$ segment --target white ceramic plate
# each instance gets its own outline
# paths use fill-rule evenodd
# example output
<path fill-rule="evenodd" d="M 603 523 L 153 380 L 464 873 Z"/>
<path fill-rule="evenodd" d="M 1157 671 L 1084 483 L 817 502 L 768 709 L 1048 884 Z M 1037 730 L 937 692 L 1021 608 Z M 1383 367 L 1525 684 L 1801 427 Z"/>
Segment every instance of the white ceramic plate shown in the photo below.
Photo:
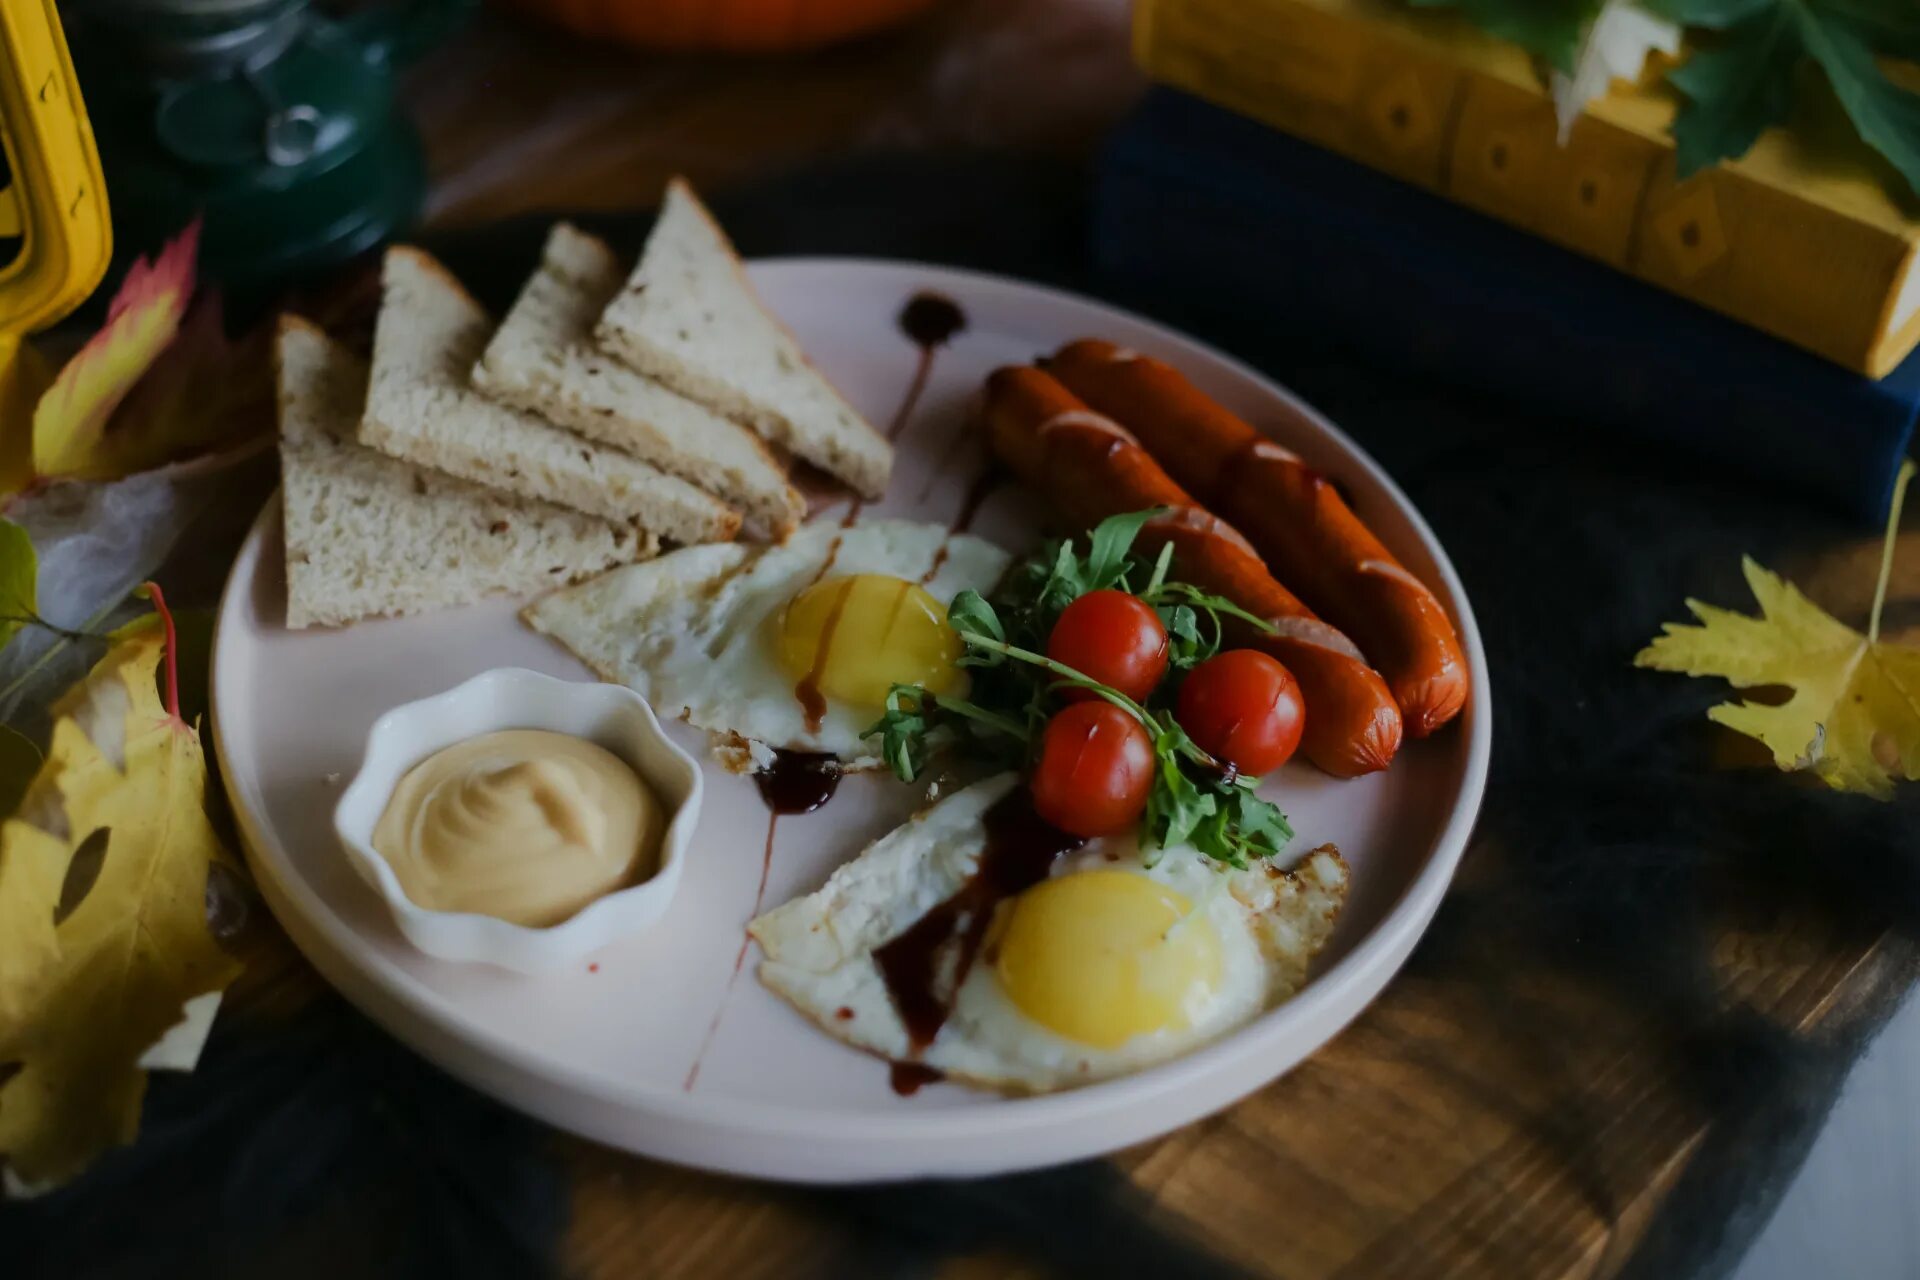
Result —
<path fill-rule="evenodd" d="M 827 375 L 877 424 L 893 419 L 916 376 L 917 350 L 894 323 L 906 300 L 926 289 L 958 302 L 969 326 L 934 357 L 916 410 L 904 426 L 890 497 L 869 512 L 949 522 L 963 505 L 982 458 L 969 413 L 986 372 L 1092 335 L 1157 355 L 1346 486 L 1360 515 L 1453 612 L 1472 668 L 1474 693 L 1460 721 L 1431 740 L 1409 744 L 1387 773 L 1341 782 L 1295 763 L 1269 783 L 1299 832 L 1296 849 L 1335 840 L 1351 863 L 1355 883 L 1338 933 L 1302 994 L 1239 1031 L 1178 1061 L 1120 1080 L 1042 1098 L 1006 1099 L 944 1084 L 896 1097 L 885 1065 L 831 1040 L 758 985 L 743 925 L 760 909 L 804 892 L 909 812 L 917 792 L 882 776 L 854 777 L 822 811 L 772 823 L 751 782 L 709 765 L 705 806 L 674 906 L 650 933 L 618 943 L 569 972 L 536 978 L 433 960 L 410 948 L 336 844 L 330 814 L 379 713 L 498 666 L 521 666 L 586 681 L 591 675 L 561 648 L 519 624 L 511 602 L 333 631 L 286 631 L 279 502 L 267 506 L 239 558 L 223 600 L 214 661 L 214 725 L 220 762 L 258 880 L 275 914 L 312 963 L 364 1011 L 446 1070 L 525 1112 L 607 1144 L 708 1169 L 808 1182 L 987 1174 L 1105 1153 L 1177 1128 L 1268 1084 L 1327 1041 L 1383 988 L 1430 921 L 1467 841 L 1484 788 L 1492 723 L 1482 642 L 1454 571 L 1405 496 L 1351 441 L 1288 393 L 1226 356 L 1137 317 L 1072 295 L 993 277 L 914 264 L 794 258 L 753 264 L 751 278 Z M 989 495 L 971 528 L 1017 551 L 1034 540 L 1043 503 L 1010 485 Z M 682 743 L 699 750 L 702 736 L 676 725 Z"/>

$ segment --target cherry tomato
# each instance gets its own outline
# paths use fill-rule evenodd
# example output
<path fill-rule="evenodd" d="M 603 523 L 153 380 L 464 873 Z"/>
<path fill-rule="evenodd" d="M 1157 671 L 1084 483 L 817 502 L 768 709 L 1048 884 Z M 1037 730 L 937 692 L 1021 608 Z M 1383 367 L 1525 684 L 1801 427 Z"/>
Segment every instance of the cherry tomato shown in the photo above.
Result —
<path fill-rule="evenodd" d="M 1158 685 L 1168 666 L 1168 637 L 1164 626 L 1152 607 L 1132 594 L 1112 589 L 1091 592 L 1077 598 L 1061 612 L 1047 641 L 1047 656 L 1142 703 Z M 1078 702 L 1099 697 L 1089 690 L 1065 686 L 1058 694 L 1066 702 Z"/>
<path fill-rule="evenodd" d="M 1044 730 L 1040 755 L 1030 785 L 1034 807 L 1041 818 L 1071 834 L 1089 838 L 1123 831 L 1137 822 L 1146 807 L 1156 768 L 1152 744 L 1145 729 L 1131 714 L 1106 700 L 1074 703 L 1053 716 Z"/>
<path fill-rule="evenodd" d="M 1281 662 L 1258 650 L 1236 649 L 1222 652 L 1193 668 L 1180 687 L 1175 718 L 1197 746 L 1248 775 L 1263 775 L 1283 765 L 1296 749 L 1303 731 L 1304 704 L 1297 681 Z"/>

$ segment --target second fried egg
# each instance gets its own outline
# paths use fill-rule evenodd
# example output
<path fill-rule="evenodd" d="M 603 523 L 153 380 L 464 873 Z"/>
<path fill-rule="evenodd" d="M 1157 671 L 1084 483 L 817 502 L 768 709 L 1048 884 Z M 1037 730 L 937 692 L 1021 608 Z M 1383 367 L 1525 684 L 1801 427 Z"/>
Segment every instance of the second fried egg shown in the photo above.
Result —
<path fill-rule="evenodd" d="M 820 888 L 756 918 L 749 930 L 764 952 L 760 979 L 831 1035 L 887 1059 L 917 1063 L 956 1081 L 1018 1093 L 1048 1093 L 1142 1070 L 1218 1039 L 1295 993 L 1331 933 L 1347 893 L 1347 867 L 1332 845 L 1311 850 L 1290 868 L 1265 862 L 1234 870 L 1184 845 L 1148 856 L 1130 836 L 1083 843 L 1041 826 L 1032 881 L 1011 894 L 1007 846 L 1030 843 L 1016 776 L 1005 773 L 954 793 L 864 849 Z"/>

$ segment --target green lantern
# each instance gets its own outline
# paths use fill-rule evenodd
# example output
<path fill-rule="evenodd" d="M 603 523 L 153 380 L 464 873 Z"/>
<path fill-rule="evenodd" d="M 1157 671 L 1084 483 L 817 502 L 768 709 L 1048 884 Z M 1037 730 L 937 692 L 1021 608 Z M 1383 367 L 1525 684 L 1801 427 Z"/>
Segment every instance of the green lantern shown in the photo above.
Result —
<path fill-rule="evenodd" d="M 419 137 L 396 106 L 395 72 L 455 28 L 474 0 L 399 0 L 335 20 L 303 0 L 95 0 L 67 5 L 63 13 L 104 163 L 118 249 L 125 254 L 150 250 L 197 215 L 203 217 L 202 275 L 225 286 L 243 306 L 403 232 L 417 215 L 425 186 Z"/>

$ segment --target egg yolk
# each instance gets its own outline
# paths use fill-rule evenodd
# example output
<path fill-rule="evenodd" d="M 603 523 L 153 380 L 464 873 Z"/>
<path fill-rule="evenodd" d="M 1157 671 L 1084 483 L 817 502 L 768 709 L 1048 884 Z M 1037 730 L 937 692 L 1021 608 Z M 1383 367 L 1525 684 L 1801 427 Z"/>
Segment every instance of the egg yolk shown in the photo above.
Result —
<path fill-rule="evenodd" d="M 947 610 L 924 589 L 903 579 L 878 574 L 859 574 L 818 582 L 795 597 L 781 616 L 778 637 L 779 660 L 796 681 L 807 683 L 826 698 L 879 709 L 894 684 L 922 685 L 935 694 L 956 692 L 964 683 L 964 672 L 956 665 L 964 650 L 960 637 L 947 626 Z"/>
<path fill-rule="evenodd" d="M 1140 1034 L 1187 1028 L 1195 1005 L 1219 985 L 1223 968 L 1219 937 L 1208 921 L 1193 914 L 1186 896 L 1145 876 L 1122 870 L 1093 870 L 1047 880 L 1016 897 L 996 925 L 995 974 L 1012 1002 L 1033 1021 L 1065 1038 L 1100 1048 L 1113 1048 Z"/>

